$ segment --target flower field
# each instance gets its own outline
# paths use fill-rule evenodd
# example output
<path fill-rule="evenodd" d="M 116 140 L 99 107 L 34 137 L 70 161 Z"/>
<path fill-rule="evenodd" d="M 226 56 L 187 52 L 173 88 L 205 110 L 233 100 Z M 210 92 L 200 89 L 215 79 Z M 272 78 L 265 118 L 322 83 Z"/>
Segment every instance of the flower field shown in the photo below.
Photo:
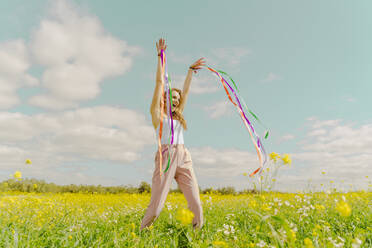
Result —
<path fill-rule="evenodd" d="M 170 193 L 159 217 L 152 226 L 140 231 L 140 225 L 146 208 L 150 200 L 150 194 L 96 194 L 74 193 L 30 193 L 10 192 L 0 192 L 0 247 L 165 247 L 372 247 L 372 214 L 371 207 L 372 193 L 367 191 L 344 193 L 283 193 L 265 192 L 261 194 L 224 195 L 214 194 L 200 194 L 204 213 L 204 226 L 200 229 L 193 230 L 191 225 L 192 213 L 187 210 L 187 203 L 183 195 L 178 193 Z"/>

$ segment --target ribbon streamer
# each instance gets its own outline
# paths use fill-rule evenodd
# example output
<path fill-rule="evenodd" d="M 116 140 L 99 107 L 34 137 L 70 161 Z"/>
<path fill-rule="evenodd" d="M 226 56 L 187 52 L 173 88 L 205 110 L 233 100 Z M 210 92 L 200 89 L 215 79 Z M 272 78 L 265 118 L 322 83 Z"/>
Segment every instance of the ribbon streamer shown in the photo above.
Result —
<path fill-rule="evenodd" d="M 170 146 L 173 145 L 174 135 L 173 121 L 172 108 L 173 103 L 172 102 L 172 92 L 170 84 L 170 78 L 168 81 L 168 76 L 166 58 L 165 52 L 162 48 L 161 52 L 162 72 L 163 76 L 164 74 L 165 84 L 166 100 L 167 110 L 169 106 L 168 123 L 168 127 L 170 124 L 170 135 L 169 133 Z M 161 85 L 162 93 L 160 106 L 161 110 L 159 134 L 158 139 L 159 164 L 160 172 L 160 179 L 163 173 L 162 168 L 162 147 L 161 142 L 163 122 L 164 108 L 164 99 L 165 95 L 164 90 L 164 83 L 162 80 Z M 169 169 L 171 154 L 171 146 L 168 150 L 168 162 L 167 167 L 164 171 L 164 173 Z"/>
<path fill-rule="evenodd" d="M 251 177 L 260 171 L 260 173 L 262 172 L 264 164 L 266 163 L 267 159 L 266 153 L 259 138 L 259 137 L 254 130 L 253 126 L 252 126 L 243 110 L 239 100 L 239 98 L 234 90 L 230 85 L 223 77 L 219 72 L 221 72 L 229 77 L 233 83 L 238 92 L 238 90 L 235 83 L 230 76 L 226 73 L 221 71 L 217 71 L 213 69 L 210 67 L 206 66 L 207 69 L 213 72 L 219 77 L 229 99 L 234 105 L 237 109 L 244 123 L 250 134 L 253 143 L 256 149 L 257 153 L 260 163 L 260 167 L 250 174 L 250 178 Z M 226 85 L 227 85 L 234 95 L 238 104 L 233 101 L 226 87 Z M 259 121 L 256 115 L 251 111 L 249 111 L 255 118 Z M 268 131 L 266 131 L 265 137 L 266 139 L 268 135 Z M 256 137 L 257 141 L 253 138 L 252 132 Z M 264 161 L 262 161 L 262 152 L 264 155 Z M 249 110 L 247 107 L 246 108 Z"/>

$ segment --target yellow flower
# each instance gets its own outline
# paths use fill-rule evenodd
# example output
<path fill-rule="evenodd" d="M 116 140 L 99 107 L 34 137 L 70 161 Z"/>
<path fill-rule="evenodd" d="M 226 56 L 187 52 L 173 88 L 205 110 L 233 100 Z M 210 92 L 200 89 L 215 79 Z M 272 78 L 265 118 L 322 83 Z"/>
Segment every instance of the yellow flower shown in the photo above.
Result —
<path fill-rule="evenodd" d="M 253 208 L 255 208 L 257 206 L 257 202 L 253 199 L 249 202 L 249 205 Z"/>
<path fill-rule="evenodd" d="M 323 210 L 326 208 L 322 205 L 320 205 L 316 204 L 315 207 L 317 210 Z"/>
<path fill-rule="evenodd" d="M 37 184 L 34 183 L 34 189 L 38 188 L 37 187 Z"/>
<path fill-rule="evenodd" d="M 226 247 L 227 246 L 226 242 L 222 241 L 213 241 L 212 243 L 213 245 L 218 247 L 221 246 Z"/>
<path fill-rule="evenodd" d="M 274 160 L 275 163 L 279 157 L 280 159 L 280 157 L 277 153 L 273 152 L 271 153 L 270 153 L 269 157 L 270 155 L 270 159 Z"/>
<path fill-rule="evenodd" d="M 324 171 L 320 172 L 324 175 L 326 172 Z"/>
<path fill-rule="evenodd" d="M 335 182 L 331 180 L 330 182 L 331 184 Z"/>
<path fill-rule="evenodd" d="M 252 248 L 256 246 L 255 245 L 254 243 L 250 243 L 249 246 L 250 247 Z"/>
<path fill-rule="evenodd" d="M 72 239 L 72 236 L 70 235 L 67 237 L 70 239 Z"/>
<path fill-rule="evenodd" d="M 265 170 L 269 171 L 271 169 L 269 167 Z"/>
<path fill-rule="evenodd" d="M 135 236 L 137 235 L 133 232 L 131 232 L 132 239 L 133 238 L 137 237 Z"/>
<path fill-rule="evenodd" d="M 292 162 L 290 157 L 289 154 L 284 154 L 282 158 L 282 160 L 284 163 L 285 164 L 291 164 L 291 162 Z"/>
<path fill-rule="evenodd" d="M 247 176 L 247 173 L 243 173 L 244 176 Z"/>
<path fill-rule="evenodd" d="M 194 216 L 194 215 L 190 210 L 186 209 L 182 208 L 184 209 L 179 209 L 177 214 L 176 219 L 180 221 L 182 225 L 186 225 L 191 223 Z"/>
<path fill-rule="evenodd" d="M 337 203 L 336 208 L 336 209 L 340 214 L 341 215 L 345 217 L 350 216 L 351 212 L 351 209 L 349 205 L 344 201 L 341 201 Z"/>
<path fill-rule="evenodd" d="M 313 244 L 311 240 L 312 239 L 306 238 L 304 240 L 305 247 L 308 248 L 314 248 Z"/>
<path fill-rule="evenodd" d="M 22 175 L 20 171 L 16 171 L 14 174 L 14 178 L 19 179 L 21 179 Z"/>
<path fill-rule="evenodd" d="M 296 239 L 296 233 L 291 229 L 289 233 L 288 234 L 288 239 L 292 241 L 295 241 Z"/>
<path fill-rule="evenodd" d="M 31 164 L 32 163 L 30 159 L 26 159 L 25 163 L 27 164 Z"/>
<path fill-rule="evenodd" d="M 269 205 L 265 203 L 262 205 L 262 209 L 266 211 L 270 210 Z"/>
<path fill-rule="evenodd" d="M 274 182 L 277 180 L 275 178 L 271 180 Z"/>

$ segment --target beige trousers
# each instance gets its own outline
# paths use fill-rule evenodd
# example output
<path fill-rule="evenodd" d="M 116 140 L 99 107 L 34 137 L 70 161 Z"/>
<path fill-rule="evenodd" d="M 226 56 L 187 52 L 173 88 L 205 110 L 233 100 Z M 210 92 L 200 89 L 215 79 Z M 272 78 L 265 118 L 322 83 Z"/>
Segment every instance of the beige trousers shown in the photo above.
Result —
<path fill-rule="evenodd" d="M 192 223 L 194 228 L 201 228 L 203 224 L 203 210 L 201 204 L 198 185 L 193 169 L 191 156 L 189 150 L 182 144 L 176 144 L 172 145 L 162 145 L 162 169 L 163 173 L 161 179 L 159 175 L 160 171 L 159 166 L 159 151 L 156 152 L 155 161 L 155 166 L 152 181 L 151 199 L 141 223 L 141 230 L 146 227 L 150 226 L 158 217 L 163 207 L 169 191 L 173 179 L 174 177 L 180 189 L 184 195 L 187 201 L 189 210 L 193 212 L 194 216 Z M 170 146 L 171 158 L 168 170 L 164 174 L 164 171 L 168 163 L 168 150 Z"/>

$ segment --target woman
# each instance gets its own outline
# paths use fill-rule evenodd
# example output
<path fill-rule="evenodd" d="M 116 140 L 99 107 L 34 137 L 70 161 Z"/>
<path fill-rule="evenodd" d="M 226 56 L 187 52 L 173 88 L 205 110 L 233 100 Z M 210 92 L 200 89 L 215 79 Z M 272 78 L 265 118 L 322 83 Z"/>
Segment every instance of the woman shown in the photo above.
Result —
<path fill-rule="evenodd" d="M 206 64 L 202 57 L 190 66 L 184 83 L 183 90 L 172 88 L 172 111 L 174 134 L 173 146 L 169 145 L 168 136 L 171 125 L 168 121 L 166 105 L 166 99 L 164 99 L 163 127 L 161 140 L 162 154 L 162 172 L 168 164 L 168 149 L 170 149 L 171 158 L 168 170 L 159 177 L 160 170 L 159 165 L 160 161 L 159 156 L 159 151 L 156 152 L 155 159 L 155 167 L 152 179 L 152 190 L 151 199 L 141 224 L 141 230 L 146 227 L 150 226 L 158 217 L 163 207 L 171 185 L 173 177 L 177 182 L 187 201 L 189 209 L 193 212 L 194 216 L 192 223 L 194 228 L 201 228 L 203 224 L 203 212 L 200 199 L 197 181 L 193 170 L 191 156 L 189 150 L 184 146 L 183 133 L 183 129 L 187 130 L 186 122 L 183 116 L 183 112 L 187 98 L 191 81 L 193 70 L 195 73 Z M 156 80 L 156 84 L 152 101 L 151 108 L 152 122 L 158 138 L 160 125 L 161 111 L 161 96 L 162 92 L 161 85 L 164 80 L 161 67 L 161 58 L 160 54 L 161 50 L 166 50 L 165 39 L 161 39 L 156 44 L 158 55 L 158 62 Z"/>

